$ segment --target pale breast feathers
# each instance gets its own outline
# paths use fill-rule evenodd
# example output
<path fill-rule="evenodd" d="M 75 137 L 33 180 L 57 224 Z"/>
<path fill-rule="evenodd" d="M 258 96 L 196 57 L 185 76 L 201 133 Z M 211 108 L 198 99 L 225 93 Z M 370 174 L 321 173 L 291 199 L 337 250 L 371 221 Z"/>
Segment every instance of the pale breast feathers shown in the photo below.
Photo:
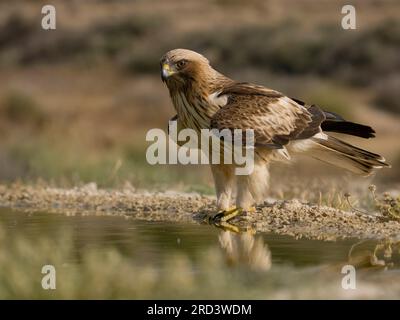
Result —
<path fill-rule="evenodd" d="M 275 91 L 245 83 L 239 83 L 230 86 L 221 91 L 220 96 L 227 96 L 227 104 L 216 112 L 211 121 L 211 128 L 215 128 L 220 130 L 227 129 L 254 129 L 255 144 L 259 146 L 265 146 L 275 148 L 279 148 L 285 145 L 291 140 L 308 138 L 319 132 L 321 122 L 325 119 L 322 112 L 318 107 L 314 106 L 307 108 L 301 106 L 291 99 Z"/>

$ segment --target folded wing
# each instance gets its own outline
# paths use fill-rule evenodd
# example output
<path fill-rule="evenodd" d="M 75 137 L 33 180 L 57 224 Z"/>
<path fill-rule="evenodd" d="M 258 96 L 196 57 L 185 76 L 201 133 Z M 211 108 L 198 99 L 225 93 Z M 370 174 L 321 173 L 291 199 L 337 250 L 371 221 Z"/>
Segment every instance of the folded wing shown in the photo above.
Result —
<path fill-rule="evenodd" d="M 300 105 L 293 100 L 285 96 L 280 93 L 263 87 L 245 83 L 234 83 L 224 88 L 219 94 L 219 96 L 227 95 L 227 104 L 216 112 L 211 120 L 211 127 L 220 130 L 227 129 L 231 130 L 238 129 L 254 129 L 255 145 L 273 148 L 281 148 L 292 140 L 305 139 L 310 138 L 321 131 L 320 125 L 325 120 L 325 116 L 322 110 L 315 106 L 305 107 Z"/>

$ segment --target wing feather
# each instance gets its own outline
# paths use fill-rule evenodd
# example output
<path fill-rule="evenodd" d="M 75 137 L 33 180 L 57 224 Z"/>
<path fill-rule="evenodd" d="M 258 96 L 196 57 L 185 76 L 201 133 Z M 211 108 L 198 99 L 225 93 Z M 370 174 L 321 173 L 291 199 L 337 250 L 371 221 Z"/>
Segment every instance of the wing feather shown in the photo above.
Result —
<path fill-rule="evenodd" d="M 312 106 L 308 109 L 278 92 L 260 86 L 256 86 L 246 83 L 232 84 L 222 90 L 219 96 L 227 95 L 227 104 L 218 110 L 211 119 L 211 128 L 215 128 L 219 130 L 228 129 L 232 130 L 237 129 L 254 129 L 255 146 L 264 146 L 272 148 L 281 148 L 292 140 L 309 138 L 320 131 L 320 125 L 325 119 L 323 112 L 316 106 Z"/>
<path fill-rule="evenodd" d="M 321 127 L 323 131 L 332 132 L 336 132 L 360 137 L 365 138 L 371 138 L 375 137 L 375 130 L 369 126 L 345 120 L 342 116 L 334 112 L 328 111 L 323 110 L 324 115 L 326 119 L 321 123 Z M 290 98 L 297 103 L 307 108 L 311 107 L 304 102 L 298 99 Z"/>

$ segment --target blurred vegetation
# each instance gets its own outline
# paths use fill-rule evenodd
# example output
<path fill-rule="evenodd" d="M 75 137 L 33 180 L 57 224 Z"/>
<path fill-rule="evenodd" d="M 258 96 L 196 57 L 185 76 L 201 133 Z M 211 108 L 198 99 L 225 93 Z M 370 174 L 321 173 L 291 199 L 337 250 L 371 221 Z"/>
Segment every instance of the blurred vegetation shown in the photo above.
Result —
<path fill-rule="evenodd" d="M 374 102 L 378 105 L 384 109 L 393 113 L 400 114 L 400 75 L 396 74 L 388 77 L 377 83 L 374 87 L 376 94 Z"/>
<path fill-rule="evenodd" d="M 265 276 L 265 272 L 258 271 L 242 272 L 251 269 L 248 265 L 237 268 L 227 266 L 224 256 L 221 251 L 214 247 L 208 249 L 191 258 L 192 254 L 183 252 L 179 253 L 169 248 L 168 257 L 158 265 L 130 257 L 119 250 L 115 246 L 103 247 L 99 250 L 98 245 L 84 246 L 77 252 L 75 239 L 70 229 L 65 229 L 61 232 L 51 237 L 42 235 L 32 240 L 18 232 L 11 235 L 0 225 L 0 267 L 2 271 L 0 275 L 0 299 L 8 299 L 17 297 L 21 299 L 142 299 L 182 298 L 187 297 L 198 298 L 202 297 L 215 298 L 221 297 L 230 298 L 243 296 L 243 288 L 248 285 L 254 289 L 246 291 L 245 298 L 265 296 Z M 40 273 L 44 264 L 53 265 L 56 269 L 56 290 L 42 290 L 41 281 L 44 275 Z M 258 283 L 263 278 L 263 284 L 254 288 L 252 284 Z M 283 277 L 280 281 L 286 282 Z M 210 288 L 213 293 L 210 297 Z"/>
<path fill-rule="evenodd" d="M 376 186 L 372 185 L 368 188 L 372 194 L 373 199 L 375 206 L 379 211 L 381 213 L 384 220 L 395 220 L 400 221 L 400 196 L 393 196 L 387 192 L 382 195 L 376 195 Z"/>
<path fill-rule="evenodd" d="M 29 236 L 18 230 L 0 227 L 0 299 L 205 299 L 262 299 L 357 298 L 384 298 L 397 297 L 399 293 L 397 268 L 391 272 L 383 272 L 383 266 L 376 270 L 370 261 L 370 247 L 376 245 L 374 241 L 352 251 L 351 263 L 356 264 L 361 283 L 355 295 L 348 296 L 347 291 L 338 286 L 338 276 L 346 257 L 346 253 L 352 242 L 332 243 L 305 240 L 292 249 L 290 240 L 271 238 L 271 250 L 280 249 L 276 266 L 261 269 L 258 265 L 264 256 L 271 259 L 268 245 L 259 238 L 248 237 L 241 248 L 235 240 L 233 248 L 225 251 L 216 245 L 203 246 L 197 241 L 194 248 L 190 244 L 186 249 L 173 243 L 162 233 L 146 229 L 148 242 L 132 248 L 137 254 L 127 251 L 137 239 L 137 228 L 130 228 L 128 241 L 115 241 L 115 231 L 121 238 L 125 229 L 114 225 L 102 224 L 86 229 L 91 234 L 83 236 L 70 226 L 63 224 L 54 225 L 57 220 L 48 216 L 41 233 Z M 399 242 L 379 246 L 374 253 L 375 260 L 397 262 L 390 268 L 397 267 Z M 53 265 L 56 271 L 56 290 L 43 290 L 41 282 L 44 276 L 41 272 L 43 265 Z M 306 266 L 314 262 L 330 261 L 328 266 Z M 153 245 L 164 243 L 162 254 L 154 250 Z M 299 255 L 298 248 L 307 249 L 308 255 Z M 393 251 L 393 258 L 387 254 L 386 247 Z M 169 229 L 171 237 L 179 233 Z M 90 245 L 78 242 L 90 239 Z M 51 224 L 55 229 L 43 231 Z M 96 217 L 97 224 L 102 218 Z M 299 264 L 294 266 L 286 261 Z M 203 239 L 197 235 L 196 239 Z"/>
<path fill-rule="evenodd" d="M 55 185 L 61 185 L 65 187 L 71 187 L 95 181 L 100 187 L 121 186 L 127 183 L 131 184 L 136 188 L 150 188 L 156 190 L 167 190 L 172 184 L 176 190 L 188 192 L 200 192 L 204 194 L 213 194 L 211 178 L 204 175 L 206 168 L 197 167 L 195 171 L 193 166 L 171 165 L 148 165 L 145 158 L 146 149 L 128 146 L 126 148 L 111 150 L 107 155 L 97 156 L 98 153 L 88 154 L 87 150 L 80 150 L 72 146 L 51 146 L 45 142 L 38 141 L 32 145 L 32 142 L 10 146 L 6 153 L 0 153 L 0 162 L 4 167 L 9 169 L 5 172 L 0 172 L 0 180 L 14 180 L 16 176 L 22 181 L 26 183 L 39 179 L 43 179 Z"/>
<path fill-rule="evenodd" d="M 0 29 L 0 80 L 3 84 L 0 91 L 0 180 L 31 179 L 43 178 L 50 181 L 88 182 L 92 180 L 106 187 L 129 180 L 137 186 L 169 185 L 194 185 L 194 189 L 210 192 L 212 184 L 207 168 L 174 166 L 149 166 L 145 160 L 145 131 L 155 127 L 166 128 L 167 121 L 174 113 L 166 90 L 159 80 L 159 59 L 164 52 L 177 47 L 189 48 L 205 54 L 217 69 L 236 79 L 264 84 L 299 99 L 316 104 L 356 121 L 361 106 L 378 107 L 393 114 L 400 114 L 399 93 L 400 55 L 400 19 L 384 18 L 388 10 L 395 12 L 395 8 L 389 0 L 377 6 L 373 1 L 365 1 L 360 20 L 373 16 L 381 17 L 355 31 L 343 31 L 338 20 L 337 4 L 328 3 L 330 14 L 324 19 L 317 18 L 329 11 L 311 3 L 304 12 L 297 9 L 275 17 L 274 10 L 287 8 L 284 2 L 254 0 L 245 7 L 238 0 L 228 6 L 225 1 L 188 1 L 184 7 L 179 1 L 170 0 L 167 9 L 161 1 L 148 5 L 133 2 L 91 0 L 84 4 L 76 1 L 55 3 L 59 13 L 57 30 L 49 32 L 40 29 L 40 2 L 21 1 L 25 6 L 12 1 L 1 4 Z M 277 19 L 266 20 L 258 15 L 262 11 Z M 374 126 L 376 114 L 371 121 L 361 120 Z M 198 18 L 210 11 L 209 19 Z M 302 7 L 300 2 L 292 5 Z"/>
<path fill-rule="evenodd" d="M 383 80 L 400 73 L 400 58 L 398 52 L 400 45 L 400 19 L 384 21 L 359 32 L 345 32 L 337 25 L 328 24 L 320 26 L 312 32 L 307 32 L 299 20 L 285 20 L 274 26 L 244 26 L 238 29 L 222 28 L 215 32 L 200 32 L 186 33 L 173 40 L 175 47 L 183 46 L 205 53 L 212 52 L 214 65 L 225 70 L 246 69 L 261 69 L 274 73 L 311 75 L 335 78 L 357 86 L 366 86 L 379 83 Z M 33 64 L 47 62 L 67 62 L 71 59 L 80 58 L 87 61 L 97 57 L 114 59 L 122 68 L 137 73 L 157 73 L 160 54 L 171 48 L 171 38 L 165 35 L 164 25 L 168 22 L 161 16 L 128 16 L 111 21 L 100 21 L 83 31 L 62 30 L 45 37 L 42 30 L 33 27 L 34 21 L 25 21 L 21 16 L 12 15 L 3 24 L 0 35 L 0 61 L 7 61 L 7 52 L 13 51 L 17 58 L 16 63 L 23 64 Z"/>
<path fill-rule="evenodd" d="M 10 122 L 15 125 L 32 125 L 39 128 L 43 126 L 46 120 L 46 115 L 40 108 L 35 100 L 30 96 L 20 92 L 10 92 L 5 98 L 1 106 L 0 112 L 1 116 Z"/>
<path fill-rule="evenodd" d="M 169 190 L 215 194 L 208 166 L 149 165 L 145 158 L 147 130 L 157 127 L 166 129 L 168 119 L 175 114 L 165 88 L 159 78 L 159 58 L 168 50 L 179 47 L 196 50 L 206 55 L 218 70 L 238 80 L 260 83 L 342 115 L 354 121 L 360 121 L 377 128 L 377 139 L 364 142 L 356 139 L 356 144 L 386 156 L 394 168 L 380 172 L 377 181 L 397 191 L 400 177 L 400 147 L 398 143 L 400 106 L 399 88 L 400 60 L 400 8 L 396 1 L 356 0 L 358 29 L 344 31 L 340 26 L 340 1 L 313 1 L 259 0 L 243 1 L 214 0 L 194 1 L 52 0 L 57 9 L 57 31 L 45 31 L 40 28 L 40 10 L 44 3 L 40 0 L 5 0 L 0 2 L 0 183 L 16 182 L 72 187 L 94 182 L 100 187 L 127 186 L 132 189 Z M 191 250 L 167 253 L 171 256 L 156 265 L 141 259 L 152 252 L 146 240 L 133 249 L 130 243 L 125 250 L 140 249 L 143 255 L 133 259 L 114 247 L 100 246 L 102 237 L 114 242 L 120 230 L 114 228 L 111 235 L 103 230 L 89 234 L 95 237 L 95 246 L 88 245 L 84 237 L 77 255 L 77 239 L 88 233 L 69 229 L 66 223 L 55 223 L 50 236 L 29 227 L 20 232 L 14 226 L 16 214 L 11 223 L 0 225 L 0 298 L 161 298 L 288 298 L 330 297 L 333 291 L 340 297 L 346 293 L 337 286 L 337 278 L 326 280 L 321 272 L 279 266 L 267 272 L 256 272 L 245 266 L 228 267 L 223 253 L 214 246 L 197 255 Z M 364 180 L 314 161 L 302 160 L 292 167 L 282 165 L 272 166 L 270 197 L 276 199 L 294 198 L 342 209 L 381 210 L 387 220 L 399 219 L 399 198 L 390 194 L 377 195 L 375 203 L 365 192 L 372 179 Z M 46 291 L 41 288 L 41 268 L 45 262 L 57 268 L 57 291 Z M 398 281 L 379 282 L 383 297 L 398 295 Z M 165 251 L 165 234 L 175 234 L 162 223 L 153 236 Z M 46 217 L 40 225 L 46 227 L 52 218 Z M 135 228 L 128 228 L 129 235 L 135 236 Z M 38 220 L 31 224 L 20 221 L 19 225 L 37 225 Z M 346 192 L 352 195 L 351 202 L 346 202 Z M 92 227 L 102 222 L 97 217 Z M 277 292 L 276 287 L 291 289 Z M 290 256 L 299 255 L 291 249 Z M 36 234 L 29 238 L 28 230 Z"/>

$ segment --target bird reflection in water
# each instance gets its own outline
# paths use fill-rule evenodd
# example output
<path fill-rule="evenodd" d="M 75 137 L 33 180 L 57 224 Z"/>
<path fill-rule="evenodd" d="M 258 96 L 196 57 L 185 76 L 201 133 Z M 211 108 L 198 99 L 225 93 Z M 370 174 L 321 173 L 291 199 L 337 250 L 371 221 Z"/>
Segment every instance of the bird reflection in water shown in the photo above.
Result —
<path fill-rule="evenodd" d="M 240 232 L 234 232 L 227 230 L 223 230 L 219 235 L 218 239 L 228 265 L 233 266 L 239 266 L 248 267 L 253 270 L 260 271 L 268 271 L 271 267 L 271 253 L 267 244 L 265 244 L 261 236 L 255 236 L 255 233 L 251 230 Z"/>

